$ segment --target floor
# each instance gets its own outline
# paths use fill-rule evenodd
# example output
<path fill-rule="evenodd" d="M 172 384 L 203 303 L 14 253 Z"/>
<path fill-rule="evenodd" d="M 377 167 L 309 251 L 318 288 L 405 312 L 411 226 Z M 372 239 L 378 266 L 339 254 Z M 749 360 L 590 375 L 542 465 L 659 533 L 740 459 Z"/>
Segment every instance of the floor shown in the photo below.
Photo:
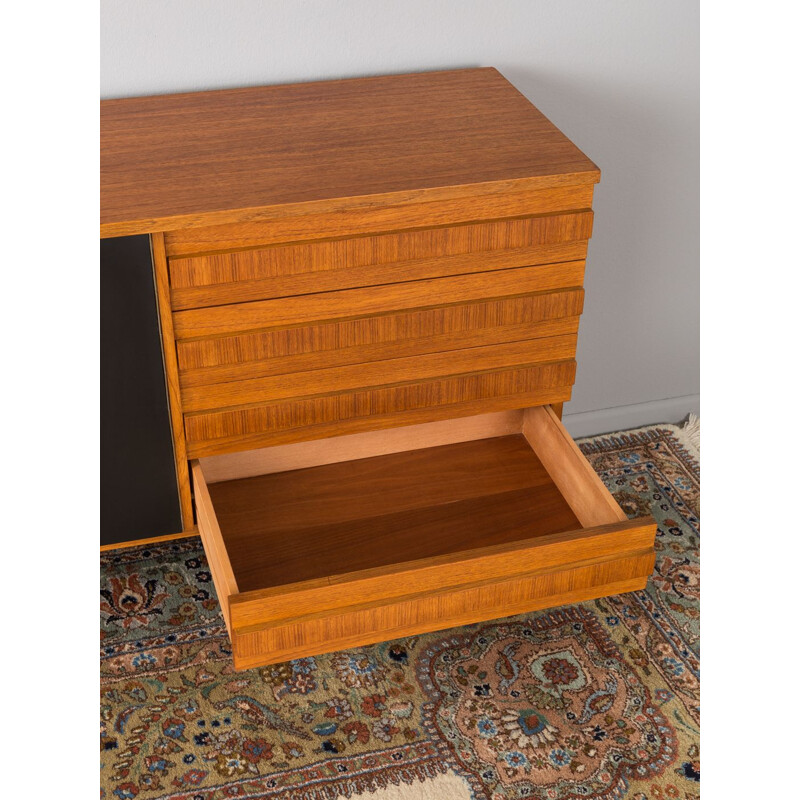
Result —
<path fill-rule="evenodd" d="M 173 800 L 219 800 L 232 797 L 330 800 L 363 795 L 373 800 L 632 798 L 652 800 L 699 797 L 699 455 L 695 422 L 687 429 L 665 424 L 581 441 L 581 448 L 630 517 L 653 513 L 658 523 L 656 571 L 644 591 L 242 672 L 233 672 L 225 629 L 201 544 L 196 538 L 110 551 L 101 556 L 101 797 L 107 800 L 166 798 Z"/>

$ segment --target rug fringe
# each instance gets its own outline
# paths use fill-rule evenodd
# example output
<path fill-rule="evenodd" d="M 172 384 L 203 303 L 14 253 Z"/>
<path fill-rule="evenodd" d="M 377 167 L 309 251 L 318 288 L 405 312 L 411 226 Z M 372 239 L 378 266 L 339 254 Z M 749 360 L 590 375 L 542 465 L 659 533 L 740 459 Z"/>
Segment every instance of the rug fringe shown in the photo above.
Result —
<path fill-rule="evenodd" d="M 458 776 L 451 770 L 443 774 L 439 774 L 421 782 L 409 782 L 396 785 L 389 785 L 385 788 L 370 789 L 366 792 L 353 795 L 352 800 L 469 800 L 472 795 L 466 780 Z"/>
<path fill-rule="evenodd" d="M 696 414 L 689 414 L 683 424 L 674 426 L 675 434 L 682 443 L 692 454 L 700 462 L 700 417 Z"/>
<path fill-rule="evenodd" d="M 681 428 L 682 432 L 695 448 L 700 452 L 700 420 L 698 415 L 690 413 L 686 421 Z"/>

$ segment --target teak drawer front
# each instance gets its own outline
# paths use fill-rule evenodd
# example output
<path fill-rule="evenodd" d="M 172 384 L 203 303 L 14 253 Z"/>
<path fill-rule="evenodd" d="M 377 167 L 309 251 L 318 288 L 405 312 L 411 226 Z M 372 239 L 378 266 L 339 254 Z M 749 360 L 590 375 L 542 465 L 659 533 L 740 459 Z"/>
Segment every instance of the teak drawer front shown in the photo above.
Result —
<path fill-rule="evenodd" d="M 180 383 L 183 388 L 296 372 L 514 341 L 575 334 L 583 308 L 584 291 L 580 288 L 523 295 L 422 309 L 414 309 L 349 320 L 322 321 L 318 323 L 194 340 L 178 340 L 177 351 Z"/>
<path fill-rule="evenodd" d="M 416 280 L 425 278 L 584 259 L 592 225 L 592 211 L 575 212 L 358 236 L 342 239 L 279 245 L 263 248 L 182 258 L 171 258 L 169 263 L 172 309 L 180 310 L 340 289 Z"/>
<path fill-rule="evenodd" d="M 574 358 L 577 344 L 577 334 L 568 334 L 478 347 L 379 360 L 340 366 L 184 388 L 182 393 L 183 409 L 188 413 L 234 406 L 241 406 L 264 402 L 358 390 L 480 372 L 489 372 L 497 369 L 562 361 Z"/>
<path fill-rule="evenodd" d="M 512 269 L 318 293 L 183 311 L 173 313 L 175 336 L 179 340 L 228 335 L 256 330 L 309 324 L 325 320 L 353 319 L 411 309 L 432 308 L 477 300 L 580 287 L 583 281 L 585 262 L 578 261 Z"/>
<path fill-rule="evenodd" d="M 377 440 L 367 433 L 303 445 L 302 469 L 291 471 L 298 458 L 297 445 L 270 448 L 241 456 L 221 456 L 193 462 L 199 527 L 230 635 L 237 670 L 625 591 L 643 588 L 653 567 L 655 526 L 653 519 L 628 520 L 548 406 L 396 429 Z M 248 477 L 261 452 L 267 474 Z M 220 483 L 207 483 L 216 474 L 228 474 Z"/>
<path fill-rule="evenodd" d="M 192 458 L 268 445 L 274 445 L 443 419 L 540 404 L 566 402 L 570 397 L 576 366 L 572 359 L 526 366 L 522 355 L 504 351 L 493 355 L 493 362 L 511 361 L 522 365 L 456 374 L 449 373 L 446 365 L 437 366 L 435 372 L 446 373 L 442 377 L 329 393 L 261 402 L 241 407 L 221 408 L 185 413 L 184 420 L 188 456 Z M 314 372 L 291 377 L 299 380 L 315 381 Z M 574 343 L 567 341 L 559 346 L 571 350 Z M 445 353 L 445 361 L 452 361 L 452 353 Z M 280 376 L 273 385 L 279 392 Z M 473 351 L 465 351 L 471 361 L 474 357 Z M 556 337 L 570 340 L 574 337 Z"/>
<path fill-rule="evenodd" d="M 275 213 L 258 214 L 256 220 L 200 227 L 190 227 L 166 231 L 166 251 L 169 258 L 191 256 L 273 245 L 405 230 L 535 215 L 560 214 L 591 209 L 595 179 L 573 185 L 557 179 L 559 184 L 547 188 L 531 189 L 509 187 L 484 193 L 477 191 L 466 197 L 413 198 L 399 199 L 396 203 L 384 200 L 379 206 L 369 199 L 346 198 L 342 207 L 329 203 L 318 204 L 304 203 L 275 209 Z"/>

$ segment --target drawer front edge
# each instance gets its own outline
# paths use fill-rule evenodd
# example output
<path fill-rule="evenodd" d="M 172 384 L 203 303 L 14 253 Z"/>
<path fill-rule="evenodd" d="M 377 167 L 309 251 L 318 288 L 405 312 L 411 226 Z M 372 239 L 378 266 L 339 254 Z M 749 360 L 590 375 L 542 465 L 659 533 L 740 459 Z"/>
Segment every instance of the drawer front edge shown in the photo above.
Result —
<path fill-rule="evenodd" d="M 379 604 L 344 609 L 244 633 L 233 624 L 232 643 L 235 667 L 240 670 L 308 655 L 359 646 L 389 639 L 418 634 L 520 613 L 577 602 L 644 588 L 655 562 L 654 550 L 650 549 L 594 563 L 570 566 L 554 570 L 445 591 L 426 593 Z"/>

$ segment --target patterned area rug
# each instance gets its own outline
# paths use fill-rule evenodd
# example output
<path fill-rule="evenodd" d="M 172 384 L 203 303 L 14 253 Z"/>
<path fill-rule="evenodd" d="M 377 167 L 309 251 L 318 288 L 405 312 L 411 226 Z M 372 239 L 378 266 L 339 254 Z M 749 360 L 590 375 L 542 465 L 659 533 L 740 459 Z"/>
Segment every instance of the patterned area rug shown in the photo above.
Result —
<path fill-rule="evenodd" d="M 237 673 L 233 671 L 228 640 L 199 538 L 108 552 L 102 558 L 101 619 L 101 798 L 108 800 L 220 800 L 224 798 L 324 800 L 365 794 L 371 800 L 456 800 L 629 798 L 650 800 L 699 798 L 699 455 L 686 431 L 667 424 L 581 441 L 581 448 L 630 517 L 652 513 L 658 522 L 656 571 L 644 591 Z"/>

